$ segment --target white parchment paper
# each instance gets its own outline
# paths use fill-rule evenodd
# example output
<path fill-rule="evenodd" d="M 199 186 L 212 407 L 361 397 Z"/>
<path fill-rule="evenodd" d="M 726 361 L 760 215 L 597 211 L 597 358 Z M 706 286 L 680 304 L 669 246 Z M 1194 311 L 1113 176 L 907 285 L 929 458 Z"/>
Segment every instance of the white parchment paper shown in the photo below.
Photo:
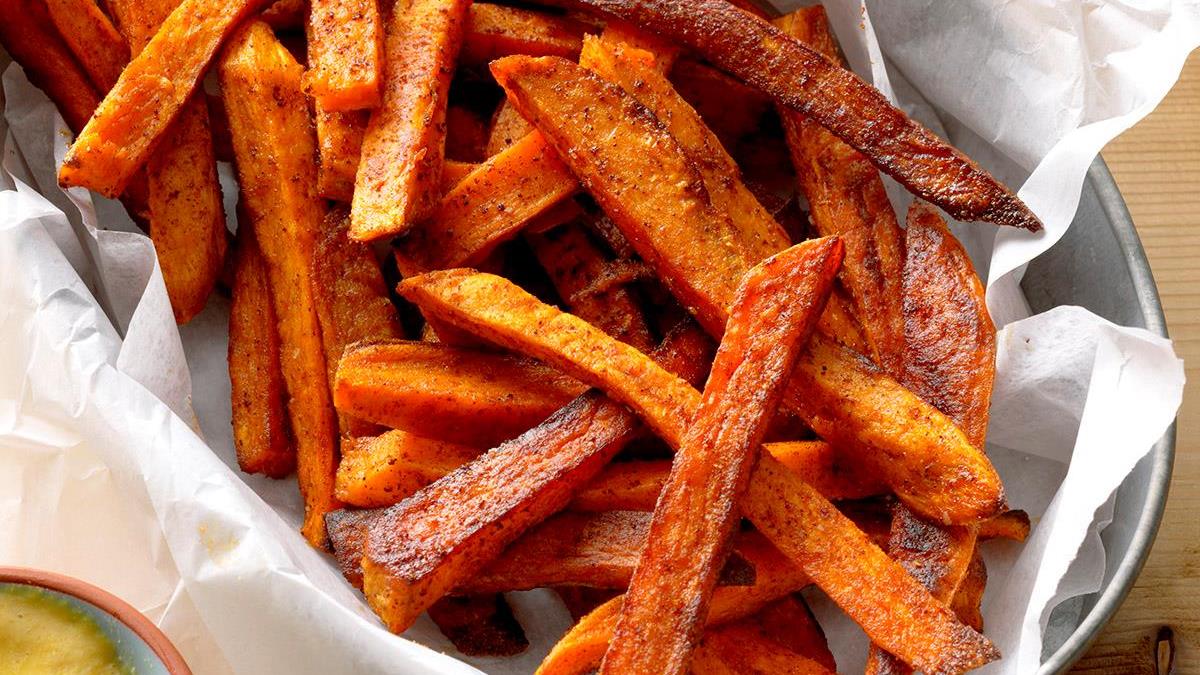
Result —
<path fill-rule="evenodd" d="M 175 328 L 151 244 L 111 202 L 56 188 L 53 171 L 70 138 L 53 108 L 0 53 L 5 115 L 0 121 L 0 347 L 0 562 L 63 571 L 108 588 L 144 611 L 167 631 L 197 673 L 467 672 L 528 673 L 570 623 L 561 605 L 542 592 L 509 595 L 533 646 L 519 659 L 457 661 L 448 642 L 424 619 L 402 638 L 388 634 L 324 556 L 307 547 L 297 532 L 300 508 L 294 481 L 270 481 L 235 471 L 225 362 L 227 302 L 215 296 L 204 313 L 180 331 Z M 1078 308 L 1060 308 L 1032 318 L 1017 285 L 1024 264 L 1059 239 L 1074 215 L 1087 166 L 1104 143 L 1149 112 L 1175 82 L 1186 54 L 1200 42 L 1200 6 L 1195 2 L 1071 2 L 995 0 L 855 2 L 831 0 L 826 7 L 853 68 L 1014 187 L 1046 223 L 1045 234 L 1032 235 L 980 225 L 954 225 L 989 282 L 989 302 L 1002 332 L 988 450 L 1005 480 L 1011 503 L 1033 514 L 1035 530 L 1024 546 L 995 542 L 985 547 L 991 581 L 984 607 L 988 633 L 1006 656 L 987 672 L 1030 673 L 1037 668 L 1049 611 L 1065 599 L 1098 589 L 1106 563 L 1097 531 L 1110 519 L 1112 492 L 1173 420 L 1182 392 L 1184 371 L 1167 341 L 1140 330 L 1114 326 Z M 844 673 L 860 669 L 866 647 L 860 631 L 813 593 Z"/>

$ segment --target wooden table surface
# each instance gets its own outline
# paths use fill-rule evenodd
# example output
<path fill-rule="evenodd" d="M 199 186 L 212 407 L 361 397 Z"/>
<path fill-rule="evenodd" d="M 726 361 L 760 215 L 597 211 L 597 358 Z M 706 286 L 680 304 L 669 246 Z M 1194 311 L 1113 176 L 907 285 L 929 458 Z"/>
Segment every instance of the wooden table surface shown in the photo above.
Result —
<path fill-rule="evenodd" d="M 1109 145 L 1103 154 L 1123 194 L 1151 263 L 1177 353 L 1185 360 L 1188 382 L 1178 423 L 1177 455 L 1166 514 L 1148 562 L 1129 597 L 1097 643 L 1073 672 L 1112 675 L 1166 674 L 1156 666 L 1160 628 L 1167 627 L 1174 633 L 1175 674 L 1200 674 L 1200 122 L 1200 51 L 1192 55 L 1178 84 L 1154 113 Z"/>

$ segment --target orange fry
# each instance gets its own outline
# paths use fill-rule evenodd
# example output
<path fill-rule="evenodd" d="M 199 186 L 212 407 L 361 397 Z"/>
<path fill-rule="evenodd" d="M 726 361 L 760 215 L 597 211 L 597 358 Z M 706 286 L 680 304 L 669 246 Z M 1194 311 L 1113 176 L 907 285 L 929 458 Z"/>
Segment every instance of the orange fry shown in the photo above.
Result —
<path fill-rule="evenodd" d="M 382 21 L 377 0 L 311 0 L 307 26 L 307 53 L 309 69 L 305 79 L 308 93 L 319 101 L 324 110 L 335 112 L 376 107 L 380 102 L 380 84 L 382 76 Z"/>
<path fill-rule="evenodd" d="M 569 18 L 542 12 L 476 1 L 471 8 L 460 59 L 466 64 L 483 65 L 497 58 L 513 54 L 548 55 L 576 58 L 580 52 L 585 26 Z"/>
<path fill-rule="evenodd" d="M 529 647 L 525 633 L 513 614 L 511 607 L 501 594 L 486 594 L 461 597 L 446 597 L 433 604 L 428 611 L 429 616 L 460 653 L 467 656 L 484 657 L 496 657 L 513 656 L 522 652 Z"/>
<path fill-rule="evenodd" d="M 94 0 L 45 0 L 45 4 L 54 25 L 87 73 L 97 91 L 106 92 L 114 86 L 130 58 L 130 50 L 124 39 Z"/>
<path fill-rule="evenodd" d="M 695 675 L 733 675 L 783 673 L 798 675 L 834 675 L 834 671 L 807 656 L 792 650 L 772 639 L 756 623 L 749 621 L 740 621 L 707 630 L 696 650 L 696 658 L 691 672 Z"/>
<path fill-rule="evenodd" d="M 535 130 L 516 109 L 505 100 L 498 107 L 493 117 L 486 148 L 486 156 L 491 157 L 503 151 Z"/>
<path fill-rule="evenodd" d="M 369 115 L 366 110 L 335 112 L 325 109 L 319 101 L 313 101 L 318 142 L 318 192 L 322 197 L 349 204 L 353 198 L 355 179 L 360 159 L 362 143 Z"/>
<path fill-rule="evenodd" d="M 377 437 L 358 438 L 342 444 L 342 456 L 336 473 L 335 494 L 339 500 L 349 505 L 366 508 L 390 506 L 409 496 L 478 456 L 481 452 L 478 448 L 425 438 L 398 429 L 389 431 Z"/>
<path fill-rule="evenodd" d="M 811 610 L 799 594 L 793 594 L 765 607 L 756 617 L 758 625 L 769 638 L 783 645 L 795 653 L 803 655 L 817 662 L 830 671 L 836 672 L 836 662 L 829 648 L 826 636 Z"/>

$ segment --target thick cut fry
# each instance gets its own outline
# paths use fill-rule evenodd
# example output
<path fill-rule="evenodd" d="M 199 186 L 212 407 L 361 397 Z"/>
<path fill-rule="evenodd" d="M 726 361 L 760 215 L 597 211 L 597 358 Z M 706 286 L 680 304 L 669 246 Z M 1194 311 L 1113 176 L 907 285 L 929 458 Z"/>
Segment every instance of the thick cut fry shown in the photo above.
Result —
<path fill-rule="evenodd" d="M 575 174 L 647 262 L 661 269 L 661 278 L 686 307 L 694 313 L 710 333 L 719 335 L 735 288 L 749 264 L 734 243 L 734 228 L 728 216 L 713 207 L 699 170 L 678 141 L 650 111 L 618 87 L 575 64 L 560 58 L 507 57 L 492 63 L 492 71 L 515 107 L 540 130 Z M 674 254 L 688 258 L 694 275 L 684 276 L 646 256 L 656 254 L 644 242 L 672 236 L 675 231 L 686 231 L 686 243 L 681 241 Z M 718 300 L 711 289 L 715 287 L 727 289 Z"/>
<path fill-rule="evenodd" d="M 352 236 L 360 241 L 404 234 L 413 224 L 429 215 L 438 203 L 444 151 L 446 106 L 449 88 L 470 0 L 400 0 L 393 8 L 387 25 L 384 43 L 385 64 L 381 106 L 373 112 L 367 126 L 355 184 L 352 213 Z"/>
<path fill-rule="evenodd" d="M 337 470 L 335 487 L 337 499 L 349 505 L 366 508 L 391 506 L 477 457 L 481 452 L 478 447 L 467 446 L 421 437 L 399 429 L 389 431 L 377 437 L 364 437 L 342 444 L 342 457 Z"/>
<path fill-rule="evenodd" d="M 309 278 L 315 245 L 323 224 L 323 207 L 316 193 L 316 174 L 312 160 L 316 145 L 305 97 L 301 89 L 302 68 L 274 36 L 267 24 L 253 21 L 233 39 L 223 54 L 219 71 L 233 139 L 244 203 L 266 261 L 280 327 L 282 366 L 289 398 L 288 410 L 296 440 L 298 477 L 305 504 L 304 534 L 310 543 L 323 549 L 326 539 L 324 514 L 338 506 L 334 493 L 334 478 L 337 461 L 337 424 L 331 398 L 313 286 Z"/>
<path fill-rule="evenodd" d="M 606 23 L 601 36 L 604 41 L 613 44 L 623 44 L 630 48 L 648 53 L 653 56 L 653 65 L 658 72 L 664 75 L 670 72 L 678 58 L 681 50 L 678 46 L 653 34 L 646 32 L 624 21 L 614 20 Z"/>
<path fill-rule="evenodd" d="M 338 366 L 334 388 L 336 409 L 351 416 L 424 436 L 483 448 L 510 439 L 541 422 L 586 389 L 576 381 L 538 363 L 508 355 L 422 342 L 393 341 L 353 346 L 345 352 Z"/>
<path fill-rule="evenodd" d="M 841 263 L 842 247 L 836 237 L 805 242 L 768 259 L 748 272 L 730 311 L 730 318 L 699 407 L 682 440 L 667 483 L 654 511 L 648 542 L 626 595 L 615 639 L 605 657 L 600 673 L 686 673 L 733 529 L 740 518 L 739 501 L 755 465 L 760 446 L 797 357 L 815 327 Z"/>
<path fill-rule="evenodd" d="M 875 361 L 891 374 L 898 374 L 903 365 L 904 327 L 901 284 L 903 263 L 902 233 L 878 172 L 862 154 L 847 145 L 815 121 L 785 106 L 779 108 L 800 187 L 810 204 L 811 221 L 821 235 L 844 235 L 847 253 L 842 278 L 854 301 Z M 833 61 L 840 63 L 837 47 L 826 20 L 824 9 L 818 5 L 801 9 L 775 22 L 783 32 L 800 40 Z"/>
<path fill-rule="evenodd" d="M 640 429 L 634 415 L 621 405 L 596 392 L 588 392 L 535 429 L 484 454 L 480 458 L 389 509 L 370 526 L 362 564 L 364 591 L 369 603 L 393 632 L 406 629 L 423 610 L 451 589 L 465 582 L 526 530 L 565 506 L 574 493 L 594 476 Z M 667 366 L 690 378 L 698 377 L 708 342 L 691 330 L 672 334 L 657 351 Z"/>
<path fill-rule="evenodd" d="M 461 181 L 444 197 L 431 218 L 414 228 L 400 244 L 397 260 L 404 263 L 401 271 L 410 274 L 462 265 L 477 264 L 502 242 L 515 236 L 529 220 L 543 213 L 578 190 L 578 182 L 539 134 L 530 134 L 508 149 L 489 159 Z"/>
<path fill-rule="evenodd" d="M 758 625 L 769 638 L 781 644 L 794 652 L 808 657 L 832 672 L 836 672 L 836 663 L 824 633 L 811 610 L 799 594 L 793 594 L 764 608 L 756 617 Z"/>
<path fill-rule="evenodd" d="M 871 353 L 869 346 L 863 334 L 862 326 L 851 308 L 851 303 L 844 293 L 840 288 L 836 288 L 829 301 L 821 318 L 820 327 L 823 333 L 834 338 L 838 342 L 861 354 Z"/>
<path fill-rule="evenodd" d="M 611 465 L 575 497 L 570 506 L 572 510 L 588 512 L 621 511 L 652 512 L 670 471 L 671 461 L 657 461 L 641 461 L 619 462 Z"/>
<path fill-rule="evenodd" d="M 766 92 L 776 101 L 804 113 L 834 133 L 915 194 L 939 206 L 958 220 L 991 222 L 1036 231 L 1042 229 L 1040 221 L 1019 198 L 980 167 L 891 104 L 878 90 L 827 58 L 763 20 L 734 7 L 725 0 L 541 0 L 549 4 L 593 10 L 623 20 L 684 45 L 723 70 Z"/>
<path fill-rule="evenodd" d="M 349 239 L 349 212 L 344 206 L 330 210 L 326 215 L 324 228 L 316 242 L 311 269 L 311 283 L 318 292 L 314 295 L 324 348 L 330 391 L 334 389 L 338 363 L 347 347 L 357 342 L 374 342 L 399 339 L 404 336 L 395 308 L 390 300 L 380 267 L 368 245 Z M 372 431 L 371 426 L 342 414 L 338 425 L 343 434 L 358 435 Z"/>
<path fill-rule="evenodd" d="M 526 650 L 529 644 L 525 634 L 504 597 L 498 593 L 463 597 L 446 597 L 433 604 L 428 610 L 429 616 L 460 653 L 467 656 L 484 657 L 503 657 L 514 656 Z"/>
<path fill-rule="evenodd" d="M 380 102 L 380 86 L 383 68 L 382 57 L 383 26 L 377 0 L 311 0 L 307 27 L 307 52 L 308 70 L 305 81 L 308 93 L 320 102 L 322 108 L 328 111 L 342 111 L 376 107 Z"/>
<path fill-rule="evenodd" d="M 59 171 L 61 185 L 86 187 L 110 198 L 120 194 L 136 171 L 148 160 L 181 111 L 188 103 L 207 67 L 224 41 L 246 17 L 264 6 L 267 0 L 184 0 L 164 22 L 148 43 L 123 71 L 115 87 L 110 91 L 69 150 Z M 129 30 L 119 20 L 122 30 Z"/>
<path fill-rule="evenodd" d="M 585 26 L 567 17 L 490 3 L 476 2 L 471 7 L 460 58 L 464 64 L 484 65 L 497 58 L 515 54 L 546 56 L 551 55 L 574 59 L 580 52 Z"/>
<path fill-rule="evenodd" d="M 999 653 L 985 637 L 957 621 L 951 611 L 867 538 L 853 523 L 834 508 L 830 502 L 769 457 L 763 457 L 742 510 L 769 540 L 814 579 L 815 583 L 865 630 L 872 640 L 911 665 L 928 673 L 960 673 L 999 658 Z"/>
<path fill-rule="evenodd" d="M 229 338 L 228 357 L 231 388 L 233 436 L 239 467 L 244 471 L 280 478 L 290 474 L 295 468 L 296 454 L 290 435 L 285 404 L 285 384 L 280 362 L 280 336 L 268 278 L 268 270 L 249 223 L 239 235 L 229 320 Z"/>
<path fill-rule="evenodd" d="M 369 115 L 368 111 L 332 112 L 324 109 L 319 101 L 314 101 L 314 107 L 318 145 L 318 191 L 321 197 L 345 203 L 352 201 L 364 134 Z"/>
<path fill-rule="evenodd" d="M 625 283 L 597 287 L 595 282 L 604 276 L 612 262 L 582 223 L 569 222 L 561 226 L 542 233 L 526 233 L 525 238 L 570 311 L 614 337 L 643 351 L 649 350 L 653 343 L 651 333 L 633 290 Z"/>
<path fill-rule="evenodd" d="M 852 460 L 842 456 L 833 446 L 822 441 L 799 441 L 795 442 L 768 443 L 763 446 L 773 457 L 830 500 L 841 500 L 860 499 L 886 493 L 888 489 L 886 484 L 860 467 L 847 466 Z"/>
<path fill-rule="evenodd" d="M 499 105 L 493 118 L 486 148 L 487 157 L 491 157 L 503 151 L 534 131 L 533 127 L 516 109 L 505 100 Z"/>
<path fill-rule="evenodd" d="M 734 143 L 759 129 L 764 117 L 771 106 L 770 99 L 757 90 L 711 67 L 692 60 L 685 59 L 679 61 L 670 72 L 671 80 L 679 94 L 697 111 L 705 122 L 722 141 L 727 149 L 731 149 Z"/>
<path fill-rule="evenodd" d="M 579 63 L 620 87 L 645 106 L 661 121 L 695 163 L 714 207 L 728 214 L 734 225 L 740 232 L 751 265 L 787 247 L 790 243 L 787 234 L 751 193 L 742 181 L 740 169 L 699 115 L 675 90 L 665 75 L 655 69 L 653 60 L 645 58 L 645 53 L 622 44 L 588 36 Z"/>
<path fill-rule="evenodd" d="M 130 57 L 129 46 L 94 0 L 44 0 L 54 25 L 87 73 L 97 92 L 106 92 L 114 86 Z"/>
<path fill-rule="evenodd" d="M 771 602 L 801 589 L 810 583 L 805 575 L 757 533 L 747 533 L 739 543 L 739 553 L 755 570 L 755 583 L 750 586 L 727 586 L 716 588 L 706 620 L 706 625 L 712 626 L 737 620 L 752 615 Z M 579 621 L 554 647 L 537 670 L 537 675 L 581 675 L 593 671 L 600 663 L 614 632 L 624 599 L 622 595 L 602 605 Z"/>
<path fill-rule="evenodd" d="M 834 671 L 807 656 L 787 648 L 769 637 L 760 626 L 751 621 L 740 621 L 706 631 L 697 649 L 693 671 L 694 675 L 769 675 L 783 673 L 794 675 L 834 675 Z"/>
<path fill-rule="evenodd" d="M 449 192 L 471 173 L 478 168 L 479 164 L 450 160 L 448 160 L 444 163 L 442 177 L 442 186 L 443 192 Z"/>

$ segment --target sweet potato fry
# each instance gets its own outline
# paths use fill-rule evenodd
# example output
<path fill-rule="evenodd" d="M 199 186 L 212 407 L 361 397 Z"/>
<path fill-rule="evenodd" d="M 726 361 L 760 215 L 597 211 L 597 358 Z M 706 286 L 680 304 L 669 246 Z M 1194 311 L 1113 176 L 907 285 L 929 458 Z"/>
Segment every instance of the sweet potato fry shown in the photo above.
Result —
<path fill-rule="evenodd" d="M 985 562 L 980 552 L 976 550 L 966 573 L 962 579 L 950 604 L 951 608 L 961 621 L 979 631 L 983 631 L 983 620 L 981 612 L 981 604 L 987 580 L 987 571 Z"/>
<path fill-rule="evenodd" d="M 86 72 L 97 91 L 106 92 L 114 86 L 130 57 L 129 47 L 124 39 L 94 0 L 44 0 L 53 24 Z"/>
<path fill-rule="evenodd" d="M 980 523 L 978 537 L 983 540 L 998 539 L 1006 539 L 1022 543 L 1028 537 L 1031 527 L 1030 517 L 1025 511 L 1017 510 L 1012 510 Z"/>
<path fill-rule="evenodd" d="M 661 121 L 695 163 L 714 207 L 728 215 L 740 233 L 751 265 L 787 247 L 790 243 L 786 233 L 744 185 L 741 179 L 741 171 L 716 136 L 704 123 L 697 112 L 676 92 L 667 77 L 654 68 L 653 61 L 643 57 L 646 53 L 609 40 L 587 36 L 580 59 L 580 64 L 619 86 L 645 106 Z"/>
<path fill-rule="evenodd" d="M 400 244 L 397 260 L 404 263 L 401 269 L 408 274 L 478 263 L 504 240 L 514 237 L 527 222 L 577 191 L 578 182 L 539 134 L 531 134 L 506 150 L 488 160 L 461 181 L 444 197 L 431 218 L 414 228 Z"/>
<path fill-rule="evenodd" d="M 479 164 L 450 160 L 446 160 L 443 167 L 442 180 L 442 188 L 444 193 L 448 193 L 464 179 L 468 175 L 478 168 Z"/>
<path fill-rule="evenodd" d="M 787 673 L 797 675 L 833 675 L 834 671 L 811 658 L 788 648 L 768 636 L 760 626 L 751 621 L 745 620 L 714 628 L 705 632 L 697 648 L 692 671 L 695 675 L 766 675 L 776 673 Z"/>
<path fill-rule="evenodd" d="M 670 471 L 671 462 L 666 460 L 656 461 L 641 461 L 619 462 L 610 465 L 574 498 L 570 505 L 573 510 L 587 512 L 622 511 L 652 512 Z"/>
<path fill-rule="evenodd" d="M 446 107 L 450 82 L 470 4 L 469 0 L 402 0 L 393 7 L 384 38 L 384 75 L 381 106 L 371 114 L 364 137 L 354 191 L 352 213 L 352 237 L 364 241 L 403 234 L 416 222 L 429 216 L 439 201 L 444 148 Z"/>
<path fill-rule="evenodd" d="M 333 112 L 371 108 L 379 105 L 383 66 L 382 59 L 383 24 L 377 0 L 311 0 L 306 28 L 308 70 L 305 80 L 308 93 L 318 101 L 324 110 Z"/>
<path fill-rule="evenodd" d="M 429 616 L 460 653 L 469 656 L 499 657 L 516 655 L 528 648 L 529 644 L 525 634 L 504 597 L 500 593 L 468 596 L 446 597 L 433 604 L 428 610 Z"/>
<path fill-rule="evenodd" d="M 104 99 L 67 153 L 59 173 L 60 183 L 65 186 L 84 186 L 111 198 L 120 194 L 134 174 L 149 158 L 195 90 L 207 67 L 222 43 L 245 18 L 265 5 L 267 0 L 183 0 L 178 9 L 170 14 L 149 42 L 123 71 L 117 83 Z"/>
<path fill-rule="evenodd" d="M 510 147 L 533 131 L 534 129 L 516 109 L 505 100 L 498 107 L 493 117 L 486 148 L 486 156 L 491 157 Z"/>
<path fill-rule="evenodd" d="M 778 461 L 830 500 L 861 499 L 887 492 L 887 486 L 873 475 L 856 466 L 846 466 L 851 460 L 838 453 L 834 447 L 822 441 L 797 441 L 793 442 L 767 443 L 762 447 Z"/>
<path fill-rule="evenodd" d="M 259 18 L 277 31 L 283 31 L 301 29 L 305 24 L 309 5 L 308 0 L 276 0 L 271 3 L 259 14 Z"/>
<path fill-rule="evenodd" d="M 553 55 L 573 59 L 579 55 L 586 26 L 567 17 L 490 3 L 476 2 L 471 7 L 460 58 L 463 63 L 476 66 L 484 65 L 497 58 L 514 54 L 526 54 L 538 56 Z"/>
<path fill-rule="evenodd" d="M 836 238 L 808 241 L 767 259 L 747 273 L 730 311 L 730 319 L 700 404 L 682 440 L 667 483 L 656 505 L 648 542 L 629 587 L 614 640 L 605 657 L 600 673 L 686 673 L 733 530 L 741 516 L 738 503 L 755 465 L 760 446 L 800 350 L 814 330 L 841 263 L 842 247 Z"/>
<path fill-rule="evenodd" d="M 586 389 L 580 383 L 536 362 L 502 354 L 452 347 L 447 345 L 399 340 L 353 346 L 345 352 L 337 368 L 333 398 L 340 413 L 423 436 L 478 447 L 490 447 L 532 428 Z"/>
<path fill-rule="evenodd" d="M 229 322 L 229 340 L 228 357 L 231 386 L 233 436 L 239 467 L 249 473 L 259 473 L 276 478 L 284 477 L 295 469 L 296 455 L 289 430 L 285 402 L 285 384 L 280 362 L 280 336 L 268 278 L 268 271 L 250 224 L 245 224 L 238 238 Z"/>
<path fill-rule="evenodd" d="M 771 106 L 771 100 L 757 90 L 711 67 L 690 59 L 680 59 L 670 73 L 670 78 L 677 91 L 698 113 L 729 150 L 740 139 L 759 129 L 764 117 Z"/>
<path fill-rule="evenodd" d="M 600 589 L 576 586 L 554 588 L 555 592 L 566 607 L 572 618 L 576 622 L 606 602 L 619 595 L 620 591 L 609 589 Z"/>
<path fill-rule="evenodd" d="M 391 506 L 477 457 L 481 452 L 479 448 L 425 438 L 398 429 L 389 431 L 377 437 L 362 437 L 342 444 L 342 456 L 336 473 L 335 494 L 339 500 L 349 505 L 365 508 Z"/>
<path fill-rule="evenodd" d="M 480 458 L 385 511 L 371 524 L 362 562 L 364 589 L 368 601 L 392 631 L 403 631 L 426 608 L 444 594 L 469 579 L 526 530 L 566 505 L 573 493 L 593 477 L 640 429 L 634 415 L 621 405 L 596 392 L 589 391 L 535 429 L 484 454 Z M 690 378 L 699 376 L 708 342 L 692 330 L 672 334 L 657 351 L 666 366 Z"/>
<path fill-rule="evenodd" d="M 325 215 L 325 225 L 315 244 L 310 279 L 316 292 L 314 298 L 321 329 L 330 390 L 334 389 L 338 363 L 347 347 L 355 343 L 401 339 L 403 333 L 395 308 L 391 303 L 379 264 L 369 246 L 349 239 L 349 212 L 344 206 L 332 209 Z M 373 426 L 343 414 L 338 416 L 341 434 L 359 435 L 373 431 Z"/>
<path fill-rule="evenodd" d="M 708 626 L 720 625 L 752 615 L 774 600 L 801 589 L 811 583 L 806 576 L 757 533 L 746 533 L 739 543 L 739 554 L 755 568 L 755 583 L 750 586 L 726 586 L 715 589 L 706 620 Z M 599 665 L 613 635 L 624 599 L 622 595 L 602 605 L 579 621 L 554 647 L 537 670 L 537 675 L 581 675 L 592 671 Z"/>
<path fill-rule="evenodd" d="M 625 45 L 629 48 L 649 53 L 653 58 L 653 67 L 661 74 L 665 75 L 671 71 L 680 54 L 680 48 L 676 45 L 655 35 L 644 31 L 624 21 L 613 20 L 607 22 L 601 34 L 601 38 L 606 42 L 616 45 Z"/>
<path fill-rule="evenodd" d="M 486 158 L 485 152 L 488 134 L 487 122 L 481 114 L 463 105 L 452 104 L 447 108 L 445 151 L 446 160 L 453 160 L 476 163 L 481 162 Z"/>
<path fill-rule="evenodd" d="M 319 101 L 314 101 L 314 108 L 318 145 L 318 193 L 325 198 L 349 204 L 353 199 L 355 180 L 360 158 L 362 144 L 369 115 L 367 110 L 336 112 L 325 110 Z"/>
<path fill-rule="evenodd" d="M 251 22 L 231 41 L 221 59 L 219 73 L 230 124 L 245 207 L 267 264 L 281 336 L 281 362 L 289 398 L 288 411 L 296 438 L 298 478 L 305 505 L 304 535 L 313 546 L 324 547 L 326 539 L 324 514 L 338 506 L 334 493 L 334 478 L 337 461 L 337 425 L 331 399 L 313 286 L 308 280 L 316 242 L 323 225 L 323 207 L 316 194 L 316 172 L 312 161 L 316 143 L 301 82 L 302 68 L 263 22 Z"/>
<path fill-rule="evenodd" d="M 779 108 L 800 187 L 810 204 L 812 223 L 821 235 L 845 235 L 846 259 L 841 277 L 853 299 L 871 348 L 869 354 L 889 373 L 898 374 L 903 364 L 904 326 L 901 285 L 903 262 L 902 233 L 878 172 L 863 155 L 846 144 L 815 121 L 785 106 Z M 782 31 L 808 45 L 835 63 L 840 63 L 840 57 L 821 5 L 800 9 L 775 21 Z"/>
<path fill-rule="evenodd" d="M 872 353 L 864 336 L 862 325 L 858 320 L 849 300 L 840 288 L 835 288 L 827 304 L 826 309 L 821 318 L 820 327 L 823 333 L 834 338 L 838 342 L 861 354 Z"/>
<path fill-rule="evenodd" d="M 621 341 L 645 351 L 652 347 L 653 341 L 648 325 L 632 289 L 628 285 L 620 284 L 597 288 L 594 283 L 604 275 L 611 261 L 582 223 L 570 222 L 542 233 L 526 232 L 525 238 L 571 312 Z"/>
<path fill-rule="evenodd" d="M 766 636 L 793 651 L 814 660 L 829 671 L 836 672 L 836 663 L 824 633 L 811 610 L 799 594 L 792 594 L 765 607 L 756 617 L 757 623 Z"/>
<path fill-rule="evenodd" d="M 726 0 L 699 0 L 683 3 L 672 0 L 540 0 L 549 4 L 593 11 L 628 22 L 685 46 L 720 68 L 767 93 L 778 102 L 802 112 L 829 129 L 918 196 L 941 207 L 958 220 L 973 221 L 980 220 L 1038 231 L 1042 224 L 1020 199 L 974 162 L 894 107 L 879 91 L 830 60 L 761 19 L 730 5 Z"/>

